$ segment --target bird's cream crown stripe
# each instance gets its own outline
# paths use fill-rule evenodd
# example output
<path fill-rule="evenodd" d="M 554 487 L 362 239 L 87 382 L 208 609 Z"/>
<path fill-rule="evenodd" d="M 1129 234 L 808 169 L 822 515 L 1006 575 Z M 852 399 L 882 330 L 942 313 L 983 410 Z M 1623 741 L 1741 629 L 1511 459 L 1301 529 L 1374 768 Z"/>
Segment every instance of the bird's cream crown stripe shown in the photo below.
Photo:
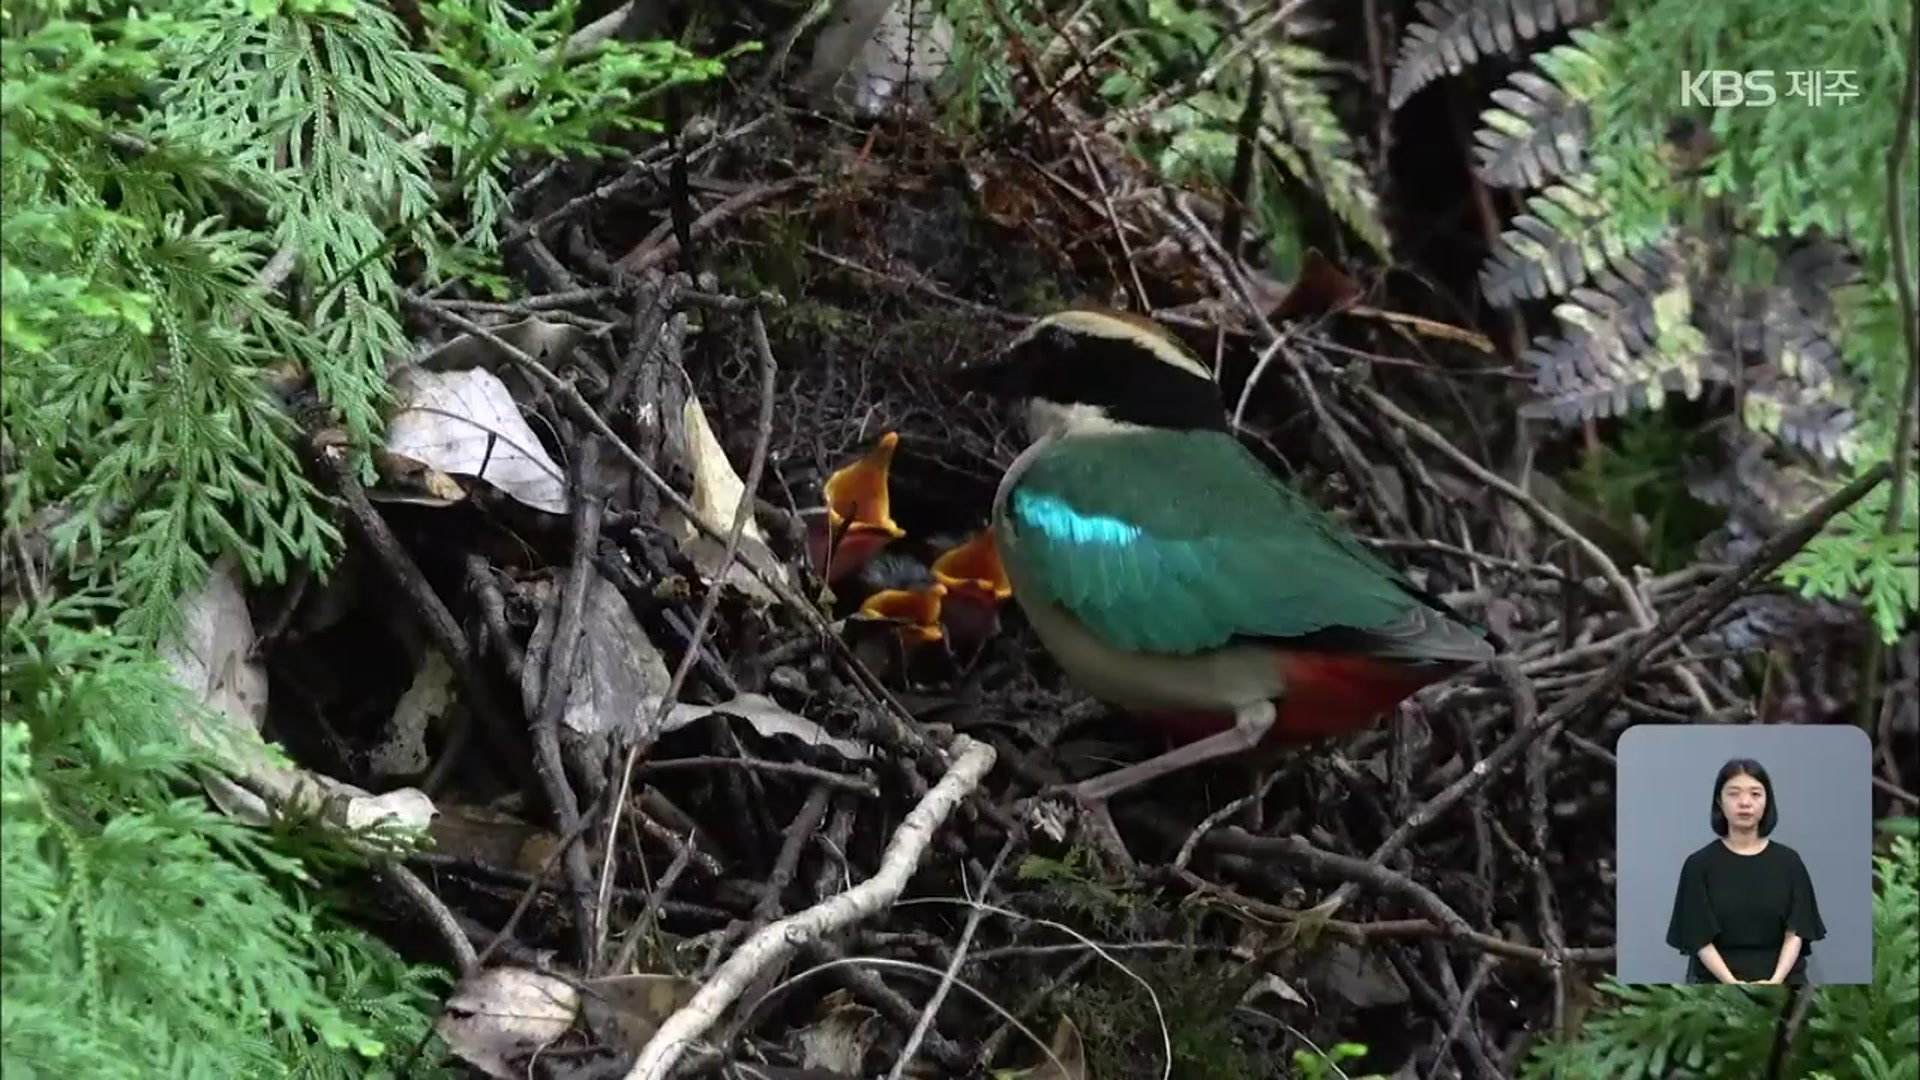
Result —
<path fill-rule="evenodd" d="M 1130 342 L 1144 349 L 1163 362 L 1204 379 L 1212 380 L 1212 372 L 1168 333 L 1143 317 L 1125 317 L 1119 314 L 1083 309 L 1068 309 L 1037 320 L 1017 340 L 1022 343 L 1051 326 L 1087 336 Z"/>

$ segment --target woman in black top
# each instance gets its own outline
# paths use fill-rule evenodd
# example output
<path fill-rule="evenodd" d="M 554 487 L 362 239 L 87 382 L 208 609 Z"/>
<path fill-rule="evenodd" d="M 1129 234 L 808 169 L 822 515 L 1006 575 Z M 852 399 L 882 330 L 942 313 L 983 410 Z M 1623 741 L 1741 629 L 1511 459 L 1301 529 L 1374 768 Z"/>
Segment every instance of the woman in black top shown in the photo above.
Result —
<path fill-rule="evenodd" d="M 1757 761 L 1735 758 L 1721 768 L 1715 782 L 1710 821 L 1719 838 L 1690 854 L 1681 870 L 1666 941 L 1689 957 L 1688 984 L 1738 983 L 1805 984 L 1810 943 L 1826 936 L 1810 876 L 1797 851 L 1769 838 L 1779 819 L 1769 775 Z"/>

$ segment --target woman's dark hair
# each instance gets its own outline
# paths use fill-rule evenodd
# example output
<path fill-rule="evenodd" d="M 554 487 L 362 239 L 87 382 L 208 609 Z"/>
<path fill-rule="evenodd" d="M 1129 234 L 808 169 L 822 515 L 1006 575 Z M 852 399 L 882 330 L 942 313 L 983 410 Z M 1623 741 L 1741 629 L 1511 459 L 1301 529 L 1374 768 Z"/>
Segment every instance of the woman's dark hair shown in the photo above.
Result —
<path fill-rule="evenodd" d="M 1721 806 L 1721 792 L 1728 781 L 1739 776 L 1750 776 L 1760 783 L 1765 794 L 1765 806 L 1757 827 L 1757 836 L 1768 837 L 1778 824 L 1778 812 L 1774 792 L 1768 772 L 1759 762 L 1751 759 L 1736 758 L 1729 760 L 1720 768 L 1713 785 L 1710 819 L 1711 828 L 1720 838 L 1727 835 L 1729 826 Z"/>

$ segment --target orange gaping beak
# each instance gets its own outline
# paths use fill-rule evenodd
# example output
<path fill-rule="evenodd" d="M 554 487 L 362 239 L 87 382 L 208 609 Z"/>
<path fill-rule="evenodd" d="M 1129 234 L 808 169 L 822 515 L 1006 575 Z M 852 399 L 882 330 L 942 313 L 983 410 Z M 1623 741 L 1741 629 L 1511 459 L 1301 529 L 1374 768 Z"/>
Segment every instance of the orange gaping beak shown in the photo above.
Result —
<path fill-rule="evenodd" d="M 815 569 L 830 586 L 858 571 L 890 542 L 906 534 L 890 517 L 889 472 L 899 436 L 891 431 L 881 437 L 878 445 L 863 458 L 834 472 L 824 484 L 825 515 L 815 514 L 808 522 L 808 549 Z"/>
<path fill-rule="evenodd" d="M 943 608 L 946 625 L 956 643 L 983 640 L 999 630 L 997 607 L 1012 595 L 1012 586 L 998 557 L 991 528 L 978 533 L 963 544 L 944 553 L 935 560 L 931 569 L 936 582 L 946 589 L 947 595 Z"/>
<path fill-rule="evenodd" d="M 858 615 L 867 619 L 891 622 L 897 625 L 903 643 L 909 646 L 940 641 L 945 634 L 941 623 L 943 603 L 949 590 L 943 585 L 937 583 L 925 589 L 888 589 L 873 594 L 860 607 Z"/>

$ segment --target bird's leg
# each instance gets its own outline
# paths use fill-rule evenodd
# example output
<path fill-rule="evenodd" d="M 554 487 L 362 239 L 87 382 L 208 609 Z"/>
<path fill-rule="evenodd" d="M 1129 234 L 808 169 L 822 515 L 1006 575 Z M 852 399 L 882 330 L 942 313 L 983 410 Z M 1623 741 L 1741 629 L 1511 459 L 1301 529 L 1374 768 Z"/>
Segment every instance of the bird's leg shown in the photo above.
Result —
<path fill-rule="evenodd" d="M 1247 751 L 1258 745 L 1272 728 L 1277 718 L 1277 710 L 1270 700 L 1237 709 L 1233 728 L 1174 749 L 1158 756 L 1081 782 L 1069 789 L 1111 847 L 1117 846 L 1119 854 L 1130 858 L 1112 820 L 1106 803 L 1113 795 L 1199 763 Z"/>
<path fill-rule="evenodd" d="M 1147 760 L 1112 771 L 1079 783 L 1073 787 L 1074 796 L 1084 804 L 1103 803 L 1118 793 L 1196 764 L 1250 750 L 1259 744 L 1272 728 L 1277 718 L 1277 710 L 1271 701 L 1263 701 L 1237 709 L 1234 726 L 1226 731 L 1194 741 Z"/>

